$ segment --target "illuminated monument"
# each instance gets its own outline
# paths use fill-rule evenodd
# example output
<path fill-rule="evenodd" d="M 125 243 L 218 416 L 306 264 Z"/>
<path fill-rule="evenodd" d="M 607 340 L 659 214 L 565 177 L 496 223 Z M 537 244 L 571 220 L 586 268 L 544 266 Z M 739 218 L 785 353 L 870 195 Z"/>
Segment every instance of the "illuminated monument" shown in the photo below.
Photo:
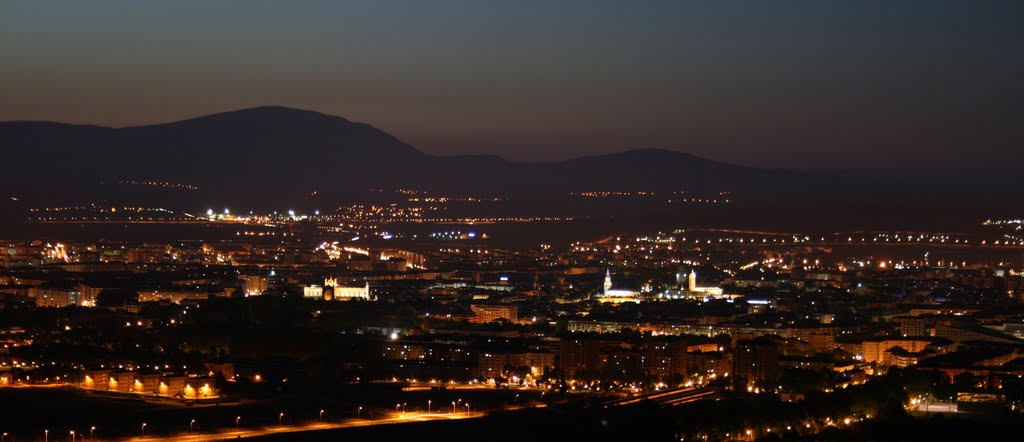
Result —
<path fill-rule="evenodd" d="M 339 285 L 336 278 L 326 278 L 324 284 L 324 291 L 323 295 L 325 300 L 371 300 L 369 282 L 367 281 L 364 286 L 345 286 Z M 330 294 L 331 299 L 328 299 L 328 294 Z"/>
<path fill-rule="evenodd" d="M 612 289 L 613 285 L 611 279 L 610 270 L 606 270 L 602 293 L 598 298 L 599 301 L 603 303 L 612 303 L 617 304 L 630 302 L 640 303 L 640 293 L 632 290 L 616 289 Z"/>
<path fill-rule="evenodd" d="M 312 285 L 304 287 L 304 297 L 320 299 L 327 301 L 371 300 L 369 281 L 363 286 L 347 286 L 339 285 L 337 278 L 325 278 L 323 286 L 317 285 Z"/>
<path fill-rule="evenodd" d="M 721 287 L 709 286 L 697 286 L 697 272 L 692 268 L 689 275 L 683 278 L 681 273 L 677 274 L 678 289 L 669 290 L 659 296 L 660 298 L 675 299 L 697 299 L 701 300 L 718 299 L 732 299 L 738 296 L 725 294 Z M 685 289 L 682 283 L 685 278 Z"/>

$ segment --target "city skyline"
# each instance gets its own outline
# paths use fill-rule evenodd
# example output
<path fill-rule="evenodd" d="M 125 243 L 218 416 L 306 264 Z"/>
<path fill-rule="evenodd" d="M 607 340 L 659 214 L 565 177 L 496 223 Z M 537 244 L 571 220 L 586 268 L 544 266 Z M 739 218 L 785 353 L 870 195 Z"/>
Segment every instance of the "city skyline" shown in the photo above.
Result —
<path fill-rule="evenodd" d="M 385 441 L 681 442 L 1009 440 L 1024 427 L 1024 179 L 1024 2 L 1014 1 L 581 0 L 281 1 L 0 0 L 0 245 L 0 404 L 0 442 Z"/>

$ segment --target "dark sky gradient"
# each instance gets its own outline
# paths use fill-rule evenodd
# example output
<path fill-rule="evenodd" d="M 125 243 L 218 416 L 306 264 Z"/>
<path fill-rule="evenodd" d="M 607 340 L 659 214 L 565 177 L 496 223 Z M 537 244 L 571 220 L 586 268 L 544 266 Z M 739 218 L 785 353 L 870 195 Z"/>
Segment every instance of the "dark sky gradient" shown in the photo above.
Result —
<path fill-rule="evenodd" d="M 271 104 L 311 109 L 373 124 L 426 151 L 439 154 L 492 153 L 519 160 L 551 160 L 638 147 L 664 147 L 740 164 L 822 170 L 932 170 L 975 174 L 991 166 L 1007 174 L 1024 161 L 1024 1 L 703 1 L 316 1 L 92 1 L 0 0 L 0 120 L 26 119 L 122 126 L 168 121 L 232 109 Z"/>

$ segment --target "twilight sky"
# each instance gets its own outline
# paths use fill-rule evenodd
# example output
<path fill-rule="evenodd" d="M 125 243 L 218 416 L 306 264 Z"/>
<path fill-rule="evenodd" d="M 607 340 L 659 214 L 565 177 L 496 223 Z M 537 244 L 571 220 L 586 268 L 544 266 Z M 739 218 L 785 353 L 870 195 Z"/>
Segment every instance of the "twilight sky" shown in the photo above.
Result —
<path fill-rule="evenodd" d="M 1016 170 L 1024 156 L 1024 1 L 861 0 L 841 1 L 568 1 L 268 1 L 252 0 L 98 1 L 0 0 L 0 120 L 48 120 L 118 126 L 163 122 L 243 107 L 279 105 L 311 109 L 373 124 L 428 152 L 440 154 L 491 153 L 519 160 L 551 160 L 638 147 L 662 147 L 741 164 L 824 170 L 927 170 L 975 173 L 993 163 L 1002 171 Z"/>

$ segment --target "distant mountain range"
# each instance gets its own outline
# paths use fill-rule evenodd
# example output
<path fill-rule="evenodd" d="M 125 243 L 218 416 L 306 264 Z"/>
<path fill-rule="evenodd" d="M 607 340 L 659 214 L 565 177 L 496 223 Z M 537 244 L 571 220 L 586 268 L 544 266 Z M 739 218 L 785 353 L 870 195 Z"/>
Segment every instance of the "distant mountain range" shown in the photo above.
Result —
<path fill-rule="evenodd" d="M 525 201 L 558 201 L 575 192 L 613 191 L 622 192 L 650 191 L 665 195 L 685 191 L 694 196 L 710 196 L 729 191 L 737 204 L 927 198 L 929 191 L 887 187 L 834 176 L 738 166 L 709 160 L 685 153 L 659 149 L 643 149 L 550 163 L 511 162 L 496 156 L 439 156 L 427 154 L 372 126 L 316 112 L 280 107 L 257 107 L 158 125 L 116 128 L 46 122 L 0 122 L 0 142 L 7 166 L 0 178 L 0 190 L 8 196 L 43 202 L 91 201 L 97 199 L 155 200 L 192 207 L 210 203 L 257 206 L 305 205 L 326 207 L 336 201 L 372 195 L 374 189 L 413 189 L 449 195 L 498 196 Z"/>

